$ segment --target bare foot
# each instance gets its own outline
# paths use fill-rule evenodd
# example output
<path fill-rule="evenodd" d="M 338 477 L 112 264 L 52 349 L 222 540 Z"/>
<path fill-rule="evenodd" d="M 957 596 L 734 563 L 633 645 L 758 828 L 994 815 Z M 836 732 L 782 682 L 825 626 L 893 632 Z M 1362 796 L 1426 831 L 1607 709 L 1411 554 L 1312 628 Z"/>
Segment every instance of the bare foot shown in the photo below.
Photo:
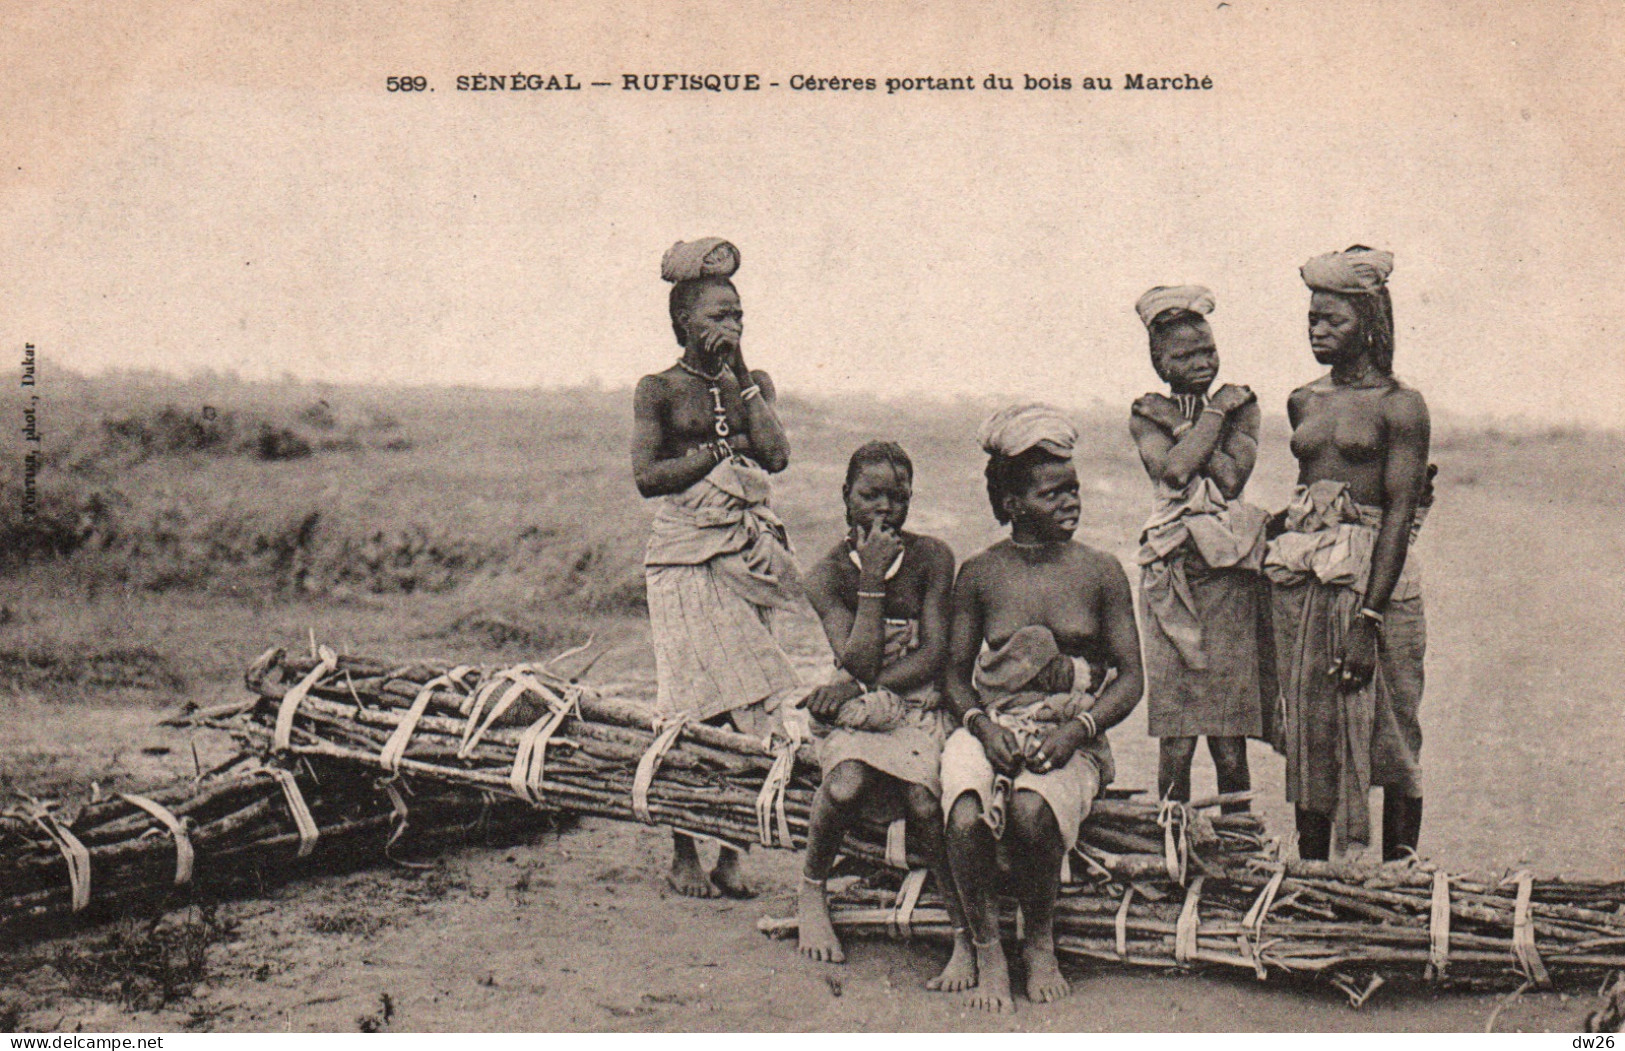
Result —
<path fill-rule="evenodd" d="M 1016 1005 L 1011 993 L 1007 962 L 1001 943 L 996 938 L 987 945 L 975 944 L 975 952 L 978 983 L 971 991 L 965 1002 L 968 1007 L 994 1013 L 1015 1013 Z"/>
<path fill-rule="evenodd" d="M 1071 990 L 1069 984 L 1061 973 L 1051 937 L 1032 937 L 1023 942 L 1023 956 L 1027 972 L 1027 996 L 1034 1003 L 1048 1003 L 1057 1001 L 1069 995 Z"/>
<path fill-rule="evenodd" d="M 715 898 L 719 892 L 707 877 L 697 858 L 691 854 L 687 857 L 679 855 L 674 858 L 667 879 L 673 890 L 684 896 L 698 898 Z"/>
<path fill-rule="evenodd" d="M 738 899 L 751 899 L 756 897 L 756 892 L 745 880 L 740 868 L 739 853 L 724 846 L 719 854 L 718 861 L 709 878 L 714 887 L 727 897 Z"/>
<path fill-rule="evenodd" d="M 801 881 L 798 896 L 799 952 L 810 959 L 819 962 L 845 963 L 844 951 L 834 930 L 828 913 L 825 886 L 822 881 L 814 881 L 804 877 Z"/>
<path fill-rule="evenodd" d="M 943 971 L 937 976 L 926 983 L 926 988 L 933 991 L 958 992 L 974 988 L 977 984 L 977 968 L 974 946 L 968 931 L 955 931 L 952 954 Z"/>

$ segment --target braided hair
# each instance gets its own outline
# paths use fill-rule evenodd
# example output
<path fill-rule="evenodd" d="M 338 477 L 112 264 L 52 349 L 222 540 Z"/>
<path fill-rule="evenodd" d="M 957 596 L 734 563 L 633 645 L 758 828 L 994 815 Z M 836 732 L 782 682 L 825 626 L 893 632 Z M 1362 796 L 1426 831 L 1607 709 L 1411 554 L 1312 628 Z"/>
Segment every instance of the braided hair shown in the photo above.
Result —
<path fill-rule="evenodd" d="M 1372 362 L 1383 374 L 1392 375 L 1395 346 L 1394 318 L 1391 297 L 1386 284 L 1382 284 L 1373 291 L 1362 294 L 1337 293 L 1348 301 L 1356 317 L 1364 344 Z M 1368 246 L 1354 245 L 1344 251 L 1371 251 Z"/>
<path fill-rule="evenodd" d="M 910 457 L 898 443 L 891 441 L 874 440 L 864 444 L 854 451 L 849 461 L 843 486 L 843 495 L 849 492 L 862 468 L 873 465 L 887 465 L 899 474 L 904 475 L 912 482 L 914 471 Z"/>

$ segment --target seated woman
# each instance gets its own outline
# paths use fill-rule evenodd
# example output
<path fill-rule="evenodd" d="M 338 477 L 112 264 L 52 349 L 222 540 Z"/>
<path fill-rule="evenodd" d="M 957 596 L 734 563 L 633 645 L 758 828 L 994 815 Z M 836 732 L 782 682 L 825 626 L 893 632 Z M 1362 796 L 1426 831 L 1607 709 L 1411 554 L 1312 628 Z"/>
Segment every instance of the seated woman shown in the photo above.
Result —
<path fill-rule="evenodd" d="M 800 951 L 816 961 L 844 962 L 844 953 L 829 920 L 824 885 L 846 832 L 865 809 L 885 819 L 902 812 L 934 876 L 957 932 L 949 965 L 927 988 L 954 991 L 974 984 L 973 952 L 944 855 L 939 765 L 947 724 L 939 706 L 939 684 L 945 662 L 954 555 L 943 541 L 903 531 L 912 495 L 913 467 L 907 454 L 893 442 L 869 442 L 852 454 L 842 491 L 849 533 L 812 568 L 804 586 L 826 633 L 839 667 L 834 682 L 812 693 L 806 708 L 828 731 L 818 746 L 823 778 L 813 802 L 803 880 L 799 897 Z"/>
<path fill-rule="evenodd" d="M 1418 847 L 1422 809 L 1420 709 L 1426 636 L 1419 567 L 1409 550 L 1432 497 L 1427 463 L 1430 423 L 1425 400 L 1393 375 L 1394 318 L 1387 282 L 1393 266 L 1392 254 L 1357 246 L 1311 259 L 1300 271 L 1310 291 L 1308 330 L 1313 357 L 1330 371 L 1290 394 L 1291 450 L 1299 462 L 1298 485 L 1284 515 L 1283 532 L 1270 542 L 1263 569 L 1270 579 L 1282 699 L 1287 799 L 1295 804 L 1301 858 L 1327 859 L 1331 851 L 1356 852 L 1370 844 L 1369 789 L 1383 787 L 1382 854 L 1385 861 L 1403 858 Z"/>
<path fill-rule="evenodd" d="M 1274 668 L 1261 676 L 1260 619 L 1268 601 L 1261 574 L 1267 514 L 1240 499 L 1256 461 L 1260 411 L 1250 389 L 1226 383 L 1209 397 L 1220 363 L 1207 316 L 1216 306 L 1210 290 L 1200 286 L 1158 287 L 1146 292 L 1134 306 L 1148 332 L 1152 366 L 1169 387 L 1169 394 L 1149 393 L 1134 402 L 1129 429 L 1154 488 L 1155 507 L 1143 530 L 1140 554 L 1144 656 L 1148 683 L 1149 733 L 1160 740 L 1158 791 L 1162 799 L 1190 800 L 1191 770 L 1198 737 L 1206 736 L 1220 793 L 1245 792 L 1250 786 L 1246 739 L 1264 737 L 1264 697 L 1269 696 L 1273 716 Z M 1233 803 L 1225 809 L 1246 809 L 1246 803 Z"/>
<path fill-rule="evenodd" d="M 1061 413 L 1044 405 L 1007 408 L 983 423 L 979 437 L 990 458 L 986 471 L 989 499 L 998 522 L 1011 525 L 1011 536 L 966 561 L 955 584 L 945 693 L 961 724 L 944 747 L 942 773 L 949 857 L 974 945 L 979 984 L 968 1003 L 988 1011 L 1014 1011 L 1007 961 L 1002 948 L 994 897 L 1000 846 L 1007 857 L 1024 920 L 1023 957 L 1028 998 L 1039 1003 L 1060 999 L 1070 991 L 1057 963 L 1052 923 L 1062 865 L 1099 790 L 1113 778 L 1112 754 L 1104 732 L 1124 719 L 1140 701 L 1143 679 L 1131 592 L 1123 567 L 1111 556 L 1072 541 L 1080 515 L 1079 484 L 1071 457 L 1078 433 Z"/>

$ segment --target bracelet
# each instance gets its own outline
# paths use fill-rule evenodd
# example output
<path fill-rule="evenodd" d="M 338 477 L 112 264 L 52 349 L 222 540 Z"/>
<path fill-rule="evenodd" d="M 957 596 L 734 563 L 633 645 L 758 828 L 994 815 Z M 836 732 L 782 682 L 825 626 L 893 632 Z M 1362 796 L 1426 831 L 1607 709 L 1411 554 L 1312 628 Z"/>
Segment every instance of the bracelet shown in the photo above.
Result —
<path fill-rule="evenodd" d="M 1384 620 L 1384 615 L 1377 611 L 1368 607 L 1362 607 L 1358 612 L 1359 616 L 1372 621 L 1379 625 L 1383 624 Z"/>
<path fill-rule="evenodd" d="M 878 599 L 883 600 L 887 598 L 887 593 L 884 591 L 866 591 L 861 589 L 856 592 L 858 599 Z"/>
<path fill-rule="evenodd" d="M 1092 714 L 1088 711 L 1079 713 L 1073 718 L 1077 721 L 1083 724 L 1090 738 L 1098 737 L 1099 733 L 1098 725 Z"/>
<path fill-rule="evenodd" d="M 987 718 L 987 712 L 981 708 L 971 708 L 966 711 L 962 717 L 962 725 L 967 731 L 971 731 L 971 721 L 975 716 L 980 715 Z"/>
<path fill-rule="evenodd" d="M 1210 405 L 1204 407 L 1199 415 L 1213 414 L 1218 416 L 1222 420 L 1226 418 L 1226 413 Z"/>
<path fill-rule="evenodd" d="M 756 384 L 752 384 L 744 389 L 741 393 L 743 400 L 747 401 L 753 398 L 760 396 L 761 392 L 760 386 Z"/>
<path fill-rule="evenodd" d="M 1192 429 L 1194 425 L 1191 421 L 1183 421 L 1172 429 L 1172 437 L 1177 441 Z"/>

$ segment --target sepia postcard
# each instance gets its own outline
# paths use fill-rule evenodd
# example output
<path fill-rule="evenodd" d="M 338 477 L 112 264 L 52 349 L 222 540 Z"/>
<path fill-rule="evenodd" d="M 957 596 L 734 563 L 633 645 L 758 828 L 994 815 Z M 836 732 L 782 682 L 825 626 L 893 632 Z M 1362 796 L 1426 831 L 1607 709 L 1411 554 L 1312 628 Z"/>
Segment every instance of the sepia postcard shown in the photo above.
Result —
<path fill-rule="evenodd" d="M 1600 1042 L 1625 1024 L 1625 529 L 1623 525 L 1625 13 L 1617 4 L 1347 0 L 553 2 L 10 2 L 0 56 L 0 1029 L 21 1034 L 890 1032 L 1555 1032 Z"/>

